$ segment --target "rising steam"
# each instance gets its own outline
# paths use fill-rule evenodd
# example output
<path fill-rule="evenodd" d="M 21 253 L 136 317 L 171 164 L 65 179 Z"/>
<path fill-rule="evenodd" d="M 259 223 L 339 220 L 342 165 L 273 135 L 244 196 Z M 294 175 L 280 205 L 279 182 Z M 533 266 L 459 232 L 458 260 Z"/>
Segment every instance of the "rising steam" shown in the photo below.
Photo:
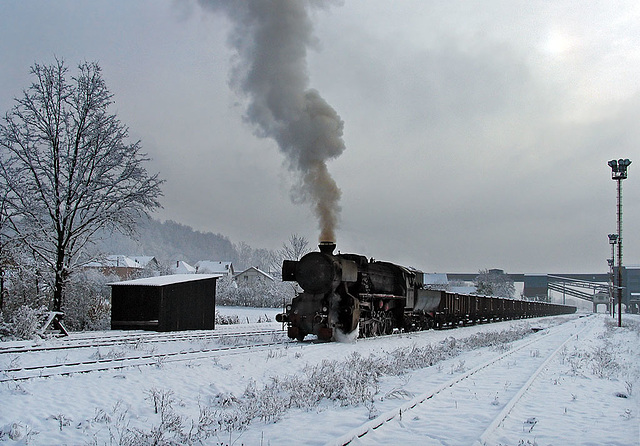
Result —
<path fill-rule="evenodd" d="M 328 171 L 326 161 L 340 155 L 345 149 L 343 138 L 343 122 L 335 111 L 320 95 L 316 90 L 310 89 L 306 58 L 307 50 L 314 42 L 309 14 L 310 2 L 299 0 L 273 0 L 247 1 L 201 0 L 201 4 L 208 8 L 226 13 L 233 23 L 233 29 L 229 39 L 230 44 L 237 52 L 231 83 L 236 90 L 247 97 L 248 102 L 245 119 L 255 126 L 257 136 L 273 138 L 286 156 L 290 169 L 299 175 L 300 184 L 294 191 L 302 201 L 310 202 L 319 220 L 321 241 L 335 241 L 335 230 L 340 210 L 339 201 L 341 193 Z"/>

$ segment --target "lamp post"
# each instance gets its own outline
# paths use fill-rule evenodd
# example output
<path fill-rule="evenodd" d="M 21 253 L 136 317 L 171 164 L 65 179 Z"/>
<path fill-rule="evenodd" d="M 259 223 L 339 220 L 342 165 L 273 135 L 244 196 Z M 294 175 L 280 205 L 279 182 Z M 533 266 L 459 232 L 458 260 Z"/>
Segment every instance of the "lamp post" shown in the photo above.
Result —
<path fill-rule="evenodd" d="M 622 326 L 621 306 L 622 304 L 622 180 L 627 179 L 627 169 L 631 162 L 629 159 L 610 160 L 607 164 L 611 167 L 612 173 L 612 179 L 617 181 L 617 221 L 618 267 L 617 275 L 618 277 L 617 286 L 618 320 L 618 327 Z"/>
<path fill-rule="evenodd" d="M 615 316 L 614 307 L 614 300 L 615 280 L 614 275 L 615 253 L 615 246 L 617 242 L 618 236 L 617 234 L 608 234 L 609 243 L 611 246 L 611 258 L 606 260 L 609 266 L 610 288 L 610 312 L 611 316 Z"/>

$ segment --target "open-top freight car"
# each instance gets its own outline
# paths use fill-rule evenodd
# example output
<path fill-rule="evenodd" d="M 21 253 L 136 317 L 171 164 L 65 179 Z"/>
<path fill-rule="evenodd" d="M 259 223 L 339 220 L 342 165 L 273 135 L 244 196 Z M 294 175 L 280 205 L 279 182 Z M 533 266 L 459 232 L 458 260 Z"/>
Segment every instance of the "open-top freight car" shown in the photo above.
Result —
<path fill-rule="evenodd" d="M 536 301 L 532 301 L 480 295 L 451 293 L 446 291 L 426 290 L 421 290 L 417 299 L 413 302 L 409 301 L 405 310 L 405 323 L 404 328 L 408 330 L 413 329 L 440 328 L 451 326 L 492 322 L 504 320 L 548 316 L 572 313 L 576 312 L 576 307 Z"/>

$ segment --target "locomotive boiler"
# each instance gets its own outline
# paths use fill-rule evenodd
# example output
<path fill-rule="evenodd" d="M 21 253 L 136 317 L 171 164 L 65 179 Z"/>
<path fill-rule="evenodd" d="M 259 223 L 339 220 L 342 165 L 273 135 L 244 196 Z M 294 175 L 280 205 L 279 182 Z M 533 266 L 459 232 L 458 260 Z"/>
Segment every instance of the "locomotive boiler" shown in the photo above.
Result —
<path fill-rule="evenodd" d="M 320 242 L 319 251 L 308 253 L 298 261 L 284 260 L 282 268 L 282 281 L 296 281 L 302 290 L 286 307 L 285 312 L 277 315 L 275 320 L 287 324 L 289 337 L 302 341 L 308 334 L 316 335 L 319 340 L 332 340 L 344 335 L 358 335 L 362 337 L 390 334 L 395 330 L 412 331 L 471 323 L 527 317 L 533 317 L 576 312 L 575 307 L 487 296 L 465 295 L 424 288 L 422 272 L 391 263 L 378 261 L 355 254 L 333 253 L 336 247 L 334 242 Z"/>

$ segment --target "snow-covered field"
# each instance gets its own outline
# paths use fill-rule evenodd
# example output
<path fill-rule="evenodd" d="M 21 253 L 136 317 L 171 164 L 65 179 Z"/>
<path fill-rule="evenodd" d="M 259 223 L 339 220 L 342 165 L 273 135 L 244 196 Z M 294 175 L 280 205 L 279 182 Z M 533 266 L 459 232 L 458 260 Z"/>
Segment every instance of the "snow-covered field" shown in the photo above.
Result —
<path fill-rule="evenodd" d="M 219 326 L 212 332 L 186 332 L 166 334 L 147 332 L 75 333 L 68 339 L 0 343 L 0 443 L 48 445 L 226 444 L 245 445 L 337 444 L 472 445 L 640 445 L 640 316 L 624 315 L 622 329 L 608 315 L 578 315 L 496 323 L 448 330 L 395 335 L 346 343 L 289 342 L 277 322 L 260 322 L 272 318 L 278 310 L 228 308 L 219 310 L 228 315 L 238 315 L 243 324 Z"/>

